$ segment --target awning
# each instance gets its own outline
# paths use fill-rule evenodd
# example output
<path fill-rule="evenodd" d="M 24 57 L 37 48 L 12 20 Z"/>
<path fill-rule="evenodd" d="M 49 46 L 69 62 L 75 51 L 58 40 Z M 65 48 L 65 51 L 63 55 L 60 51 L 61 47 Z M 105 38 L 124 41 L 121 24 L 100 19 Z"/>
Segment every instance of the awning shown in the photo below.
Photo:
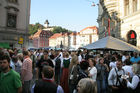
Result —
<path fill-rule="evenodd" d="M 140 49 L 137 47 L 128 43 L 121 40 L 113 37 L 112 36 L 109 36 L 105 37 L 101 39 L 100 39 L 97 41 L 87 45 L 81 48 L 92 49 L 111 49 L 115 50 L 128 51 L 140 51 Z"/>
<path fill-rule="evenodd" d="M 9 43 L 0 42 L 0 48 L 10 48 Z"/>

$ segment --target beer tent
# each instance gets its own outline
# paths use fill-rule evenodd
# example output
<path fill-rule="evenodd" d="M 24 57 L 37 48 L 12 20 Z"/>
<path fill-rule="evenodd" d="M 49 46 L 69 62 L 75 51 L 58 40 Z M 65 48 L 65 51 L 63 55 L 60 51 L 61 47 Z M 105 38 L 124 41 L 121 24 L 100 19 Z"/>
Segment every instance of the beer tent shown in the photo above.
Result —
<path fill-rule="evenodd" d="M 111 49 L 115 50 L 128 51 L 140 51 L 140 49 L 135 46 L 132 45 L 123 41 L 118 39 L 111 36 L 107 36 L 107 37 L 100 39 L 97 41 L 93 43 L 87 45 L 81 48 L 90 49 L 90 50 L 93 49 Z"/>

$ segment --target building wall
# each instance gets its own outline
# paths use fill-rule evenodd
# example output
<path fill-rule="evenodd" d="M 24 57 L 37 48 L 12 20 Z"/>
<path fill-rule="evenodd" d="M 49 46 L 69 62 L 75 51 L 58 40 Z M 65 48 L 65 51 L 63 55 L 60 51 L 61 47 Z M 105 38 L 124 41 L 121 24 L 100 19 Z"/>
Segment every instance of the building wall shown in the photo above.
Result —
<path fill-rule="evenodd" d="M 27 35 L 28 31 L 29 20 L 30 16 L 30 4 L 31 0 L 16 0 L 19 2 L 15 3 L 10 2 L 10 0 L 1 0 L 0 11 L 1 11 L 0 16 L 0 42 L 7 42 L 12 46 L 10 47 L 15 47 L 20 48 L 21 46 L 22 45 L 18 44 L 19 38 L 23 37 L 23 42 L 22 47 L 27 47 L 28 41 Z M 11 27 L 12 24 L 14 24 L 14 21 L 8 21 L 9 17 L 8 19 L 8 14 L 13 15 L 14 15 L 16 22 L 16 27 Z M 9 23 L 10 25 L 10 27 L 6 25 Z M 13 20 L 13 17 L 12 18 Z"/>
<path fill-rule="evenodd" d="M 49 46 L 51 47 L 55 47 L 56 45 L 56 39 L 55 38 L 53 39 L 49 39 Z"/>
<path fill-rule="evenodd" d="M 107 19 L 110 18 L 113 24 L 114 21 L 114 25 L 110 25 L 110 29 L 111 29 L 110 31 L 111 35 L 115 37 L 123 40 L 127 42 L 128 42 L 128 34 L 130 31 L 131 30 L 135 31 L 137 36 L 136 40 L 137 42 L 136 44 L 139 48 L 140 46 L 140 24 L 139 26 L 140 22 L 139 20 L 140 18 L 140 0 L 137 0 L 137 9 L 135 12 L 134 10 L 136 6 L 133 1 L 134 0 L 125 0 L 127 1 L 123 0 L 101 0 L 99 1 L 103 1 L 99 3 L 99 12 L 100 12 L 98 16 L 99 30 L 99 37 L 101 38 L 105 37 L 105 32 L 108 33 L 107 25 L 106 25 L 103 25 L 104 22 L 107 24 L 108 22 L 103 20 L 103 18 Z M 129 4 L 128 5 L 124 2 L 129 1 Z M 129 7 L 129 9 L 126 8 Z M 105 11 L 102 11 L 103 10 Z"/>
<path fill-rule="evenodd" d="M 54 45 L 58 48 L 59 48 L 62 40 L 62 37 L 56 37 L 56 45 Z"/>
<path fill-rule="evenodd" d="M 58 35 L 59 34 L 55 34 L 50 38 L 49 39 L 49 46 L 52 47 L 67 49 L 78 49 L 78 48 L 94 42 L 98 40 L 98 31 L 97 27 L 93 26 L 95 27 L 90 27 L 90 29 L 86 29 L 86 27 L 84 30 L 77 33 L 76 32 L 70 33 L 66 33 L 60 34 Z"/>
<path fill-rule="evenodd" d="M 98 31 L 99 30 L 95 29 L 88 28 L 82 31 L 80 31 L 80 47 L 90 44 L 98 40 Z"/>
<path fill-rule="evenodd" d="M 70 49 L 77 49 L 77 47 L 76 42 L 77 44 L 76 37 L 76 32 L 75 32 L 71 34 L 70 37 Z"/>
<path fill-rule="evenodd" d="M 37 30 L 39 31 L 35 33 L 33 37 L 33 41 L 34 45 L 33 43 L 34 46 L 32 47 L 39 48 L 49 47 L 49 39 L 52 35 L 52 32 L 51 31 L 41 30 Z M 39 32 L 39 33 L 38 34 L 38 32 Z"/>

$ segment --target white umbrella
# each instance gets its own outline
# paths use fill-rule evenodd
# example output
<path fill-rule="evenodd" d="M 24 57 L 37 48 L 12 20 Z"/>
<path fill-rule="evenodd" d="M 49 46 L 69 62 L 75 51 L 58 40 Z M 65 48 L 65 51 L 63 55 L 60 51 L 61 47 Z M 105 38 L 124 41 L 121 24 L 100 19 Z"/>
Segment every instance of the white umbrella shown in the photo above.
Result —
<path fill-rule="evenodd" d="M 97 41 L 93 43 L 87 45 L 81 48 L 92 49 L 112 49 L 116 50 L 129 51 L 140 51 L 140 49 L 130 44 L 118 39 L 111 36 L 107 36 L 107 37 L 100 39 Z"/>

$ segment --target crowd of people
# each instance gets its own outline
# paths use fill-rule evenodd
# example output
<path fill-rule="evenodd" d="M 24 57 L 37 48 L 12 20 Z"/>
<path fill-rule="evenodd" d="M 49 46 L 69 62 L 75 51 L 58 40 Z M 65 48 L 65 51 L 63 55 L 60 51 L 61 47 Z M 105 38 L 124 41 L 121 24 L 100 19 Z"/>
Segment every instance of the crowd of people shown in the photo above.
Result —
<path fill-rule="evenodd" d="M 120 51 L 114 52 L 107 51 L 103 53 L 101 52 L 95 52 L 86 50 L 86 49 L 74 51 L 62 50 L 52 50 L 54 49 L 48 50 L 41 49 L 35 50 L 28 50 L 24 48 L 22 50 L 20 49 L 4 49 L 0 48 L 0 93 L 140 93 L 140 57 L 138 53 L 136 52 L 124 52 Z"/>

